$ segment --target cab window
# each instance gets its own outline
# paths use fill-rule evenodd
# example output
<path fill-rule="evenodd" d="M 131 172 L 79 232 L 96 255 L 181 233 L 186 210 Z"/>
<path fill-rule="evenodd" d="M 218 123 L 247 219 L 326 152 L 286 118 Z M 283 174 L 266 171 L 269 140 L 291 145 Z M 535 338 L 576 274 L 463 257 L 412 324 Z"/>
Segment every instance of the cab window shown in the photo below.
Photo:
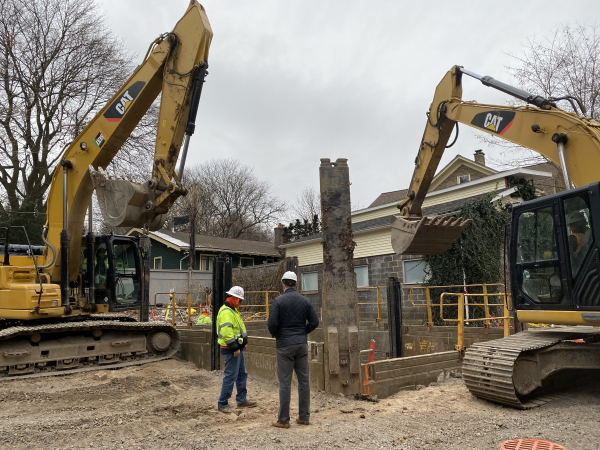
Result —
<path fill-rule="evenodd" d="M 572 277 L 575 278 L 578 274 L 583 263 L 592 246 L 594 239 L 591 220 L 589 202 L 589 197 L 587 193 L 581 193 L 579 195 L 563 200 L 563 206 L 565 218 L 567 238 L 567 244 Z"/>
<path fill-rule="evenodd" d="M 558 303 L 562 300 L 563 294 L 561 283 L 552 206 L 547 206 L 534 211 L 522 212 L 518 219 L 516 259 L 518 280 L 521 290 L 532 300 L 537 303 Z"/>
<path fill-rule="evenodd" d="M 132 242 L 123 242 L 115 241 L 113 244 L 113 253 L 115 272 L 115 293 L 117 303 L 136 303 L 139 299 L 139 279 L 137 273 L 135 253 L 137 248 Z"/>

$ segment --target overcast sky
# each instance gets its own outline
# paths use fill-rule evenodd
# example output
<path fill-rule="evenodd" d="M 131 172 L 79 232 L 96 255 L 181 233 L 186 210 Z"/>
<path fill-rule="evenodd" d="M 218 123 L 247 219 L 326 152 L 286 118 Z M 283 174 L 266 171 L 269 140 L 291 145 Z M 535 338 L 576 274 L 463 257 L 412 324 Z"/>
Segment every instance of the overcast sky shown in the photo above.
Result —
<path fill-rule="evenodd" d="M 518 53 L 523 43 L 531 36 L 548 36 L 556 25 L 567 23 L 593 24 L 600 15 L 600 1 L 593 0 L 562 0 L 485 2 L 481 1 L 396 1 L 222 0 L 203 0 L 214 34 L 209 59 L 209 75 L 203 91 L 196 131 L 191 142 L 187 165 L 224 157 L 236 158 L 253 167 L 258 177 L 270 181 L 276 194 L 291 203 L 306 186 L 318 187 L 319 158 L 349 158 L 352 204 L 367 207 L 380 193 L 407 188 L 425 124 L 425 112 L 429 109 L 436 85 L 455 63 L 483 75 L 490 75 L 504 82 L 512 82 L 504 67 L 512 61 L 508 53 Z M 124 38 L 127 48 L 141 60 L 150 42 L 161 33 L 171 30 L 187 8 L 188 0 L 100 0 L 110 28 Z M 463 125 L 457 145 L 446 151 L 440 168 L 458 154 L 471 158 L 475 150 L 481 148 L 489 155 L 499 150 L 483 146 L 471 129 Z M 505 104 L 506 97 L 467 77 L 463 83 L 463 99 Z"/>

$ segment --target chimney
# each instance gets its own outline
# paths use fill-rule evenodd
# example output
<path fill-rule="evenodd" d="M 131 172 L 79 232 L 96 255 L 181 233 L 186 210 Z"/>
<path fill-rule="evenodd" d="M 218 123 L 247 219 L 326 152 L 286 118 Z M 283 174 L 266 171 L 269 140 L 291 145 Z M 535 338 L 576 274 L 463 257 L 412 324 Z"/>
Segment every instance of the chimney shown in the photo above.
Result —
<path fill-rule="evenodd" d="M 283 232 L 285 227 L 286 226 L 280 223 L 275 229 L 274 227 L 274 245 L 277 250 L 284 243 L 283 240 Z"/>
<path fill-rule="evenodd" d="M 475 162 L 484 166 L 485 166 L 485 155 L 482 150 L 476 150 L 474 154 L 474 160 Z"/>

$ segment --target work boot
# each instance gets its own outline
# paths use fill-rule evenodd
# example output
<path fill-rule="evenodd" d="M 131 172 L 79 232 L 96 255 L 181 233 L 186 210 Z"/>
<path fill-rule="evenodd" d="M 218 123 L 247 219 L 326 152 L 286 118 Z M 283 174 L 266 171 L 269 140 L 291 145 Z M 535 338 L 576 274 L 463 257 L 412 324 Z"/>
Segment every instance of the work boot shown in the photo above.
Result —
<path fill-rule="evenodd" d="M 242 403 L 238 403 L 237 406 L 239 408 L 252 408 L 257 406 L 257 402 L 253 401 L 246 401 Z"/>
<path fill-rule="evenodd" d="M 277 421 L 272 423 L 272 426 L 280 428 L 289 428 L 290 426 L 290 424 L 283 424 Z"/>
<path fill-rule="evenodd" d="M 228 404 L 227 406 L 220 408 L 218 408 L 218 411 L 225 414 L 231 414 L 236 413 Z"/>
<path fill-rule="evenodd" d="M 297 418 L 296 421 L 298 424 L 305 425 L 309 425 L 309 420 L 306 420 L 306 421 L 299 418 Z"/>

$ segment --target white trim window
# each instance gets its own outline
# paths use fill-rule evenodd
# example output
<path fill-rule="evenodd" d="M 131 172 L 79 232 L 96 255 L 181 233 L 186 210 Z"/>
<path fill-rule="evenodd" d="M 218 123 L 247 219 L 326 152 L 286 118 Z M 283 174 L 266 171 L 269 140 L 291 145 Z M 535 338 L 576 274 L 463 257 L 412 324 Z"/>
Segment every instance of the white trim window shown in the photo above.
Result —
<path fill-rule="evenodd" d="M 302 292 L 313 291 L 318 291 L 318 272 L 308 272 L 306 273 L 302 273 Z"/>
<path fill-rule="evenodd" d="M 368 267 L 369 266 L 366 265 L 362 266 L 355 266 L 354 270 L 356 275 L 356 278 L 357 288 L 369 287 Z"/>
<path fill-rule="evenodd" d="M 471 181 L 470 176 L 470 174 L 466 174 L 466 175 L 457 176 L 458 185 L 459 184 L 461 184 L 466 183 Z"/>
<path fill-rule="evenodd" d="M 154 260 L 154 269 L 162 270 L 162 257 L 155 257 Z"/>
<path fill-rule="evenodd" d="M 421 284 L 429 279 L 429 267 L 425 260 L 421 259 L 415 259 L 411 260 L 407 260 L 403 261 L 404 277 L 404 284 Z"/>

